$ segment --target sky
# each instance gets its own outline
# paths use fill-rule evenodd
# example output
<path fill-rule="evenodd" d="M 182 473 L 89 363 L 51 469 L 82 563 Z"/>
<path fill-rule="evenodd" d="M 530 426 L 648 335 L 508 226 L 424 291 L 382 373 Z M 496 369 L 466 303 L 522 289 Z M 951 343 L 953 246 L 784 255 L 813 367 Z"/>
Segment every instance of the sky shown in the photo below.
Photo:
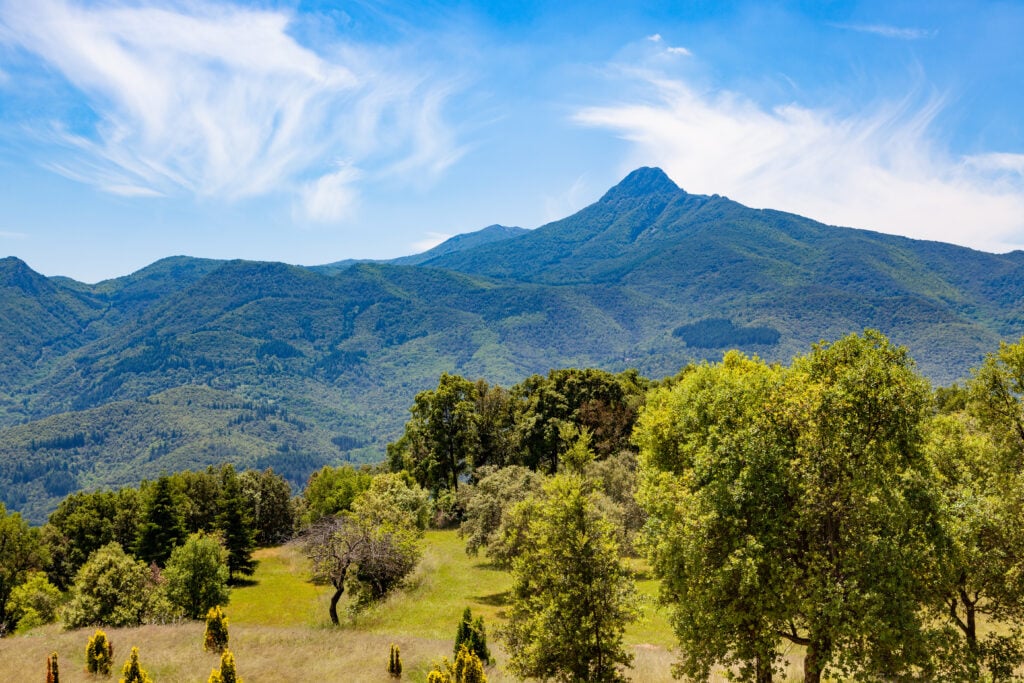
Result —
<path fill-rule="evenodd" d="M 15 255 L 40 272 L 90 282 L 125 275 L 168 255 L 254 259 L 313 265 L 349 258 L 389 258 L 424 250 L 455 234 L 497 223 L 535 228 L 591 204 L 636 166 L 659 166 L 688 193 L 724 195 L 749 206 L 790 211 L 832 224 L 950 242 L 997 253 L 1024 246 L 1024 2 L 916 2 L 534 1 L 495 2 L 116 0 L 0 0 L 0 256 Z"/>

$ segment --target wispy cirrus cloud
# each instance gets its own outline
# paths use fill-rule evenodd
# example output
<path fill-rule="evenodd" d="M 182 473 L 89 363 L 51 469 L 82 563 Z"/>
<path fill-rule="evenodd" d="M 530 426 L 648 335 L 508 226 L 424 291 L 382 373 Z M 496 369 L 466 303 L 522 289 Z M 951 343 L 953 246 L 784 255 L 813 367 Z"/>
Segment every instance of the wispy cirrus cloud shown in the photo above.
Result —
<path fill-rule="evenodd" d="M 936 37 L 939 32 L 935 30 L 911 27 L 901 27 L 883 24 L 831 24 L 837 28 L 877 35 L 882 37 L 901 40 L 918 40 Z"/>
<path fill-rule="evenodd" d="M 440 173 L 463 153 L 443 112 L 455 82 L 391 50 L 341 42 L 316 51 L 297 42 L 290 32 L 294 17 L 286 11 L 263 10 L 199 0 L 143 6 L 129 2 L 81 4 L 67 0 L 0 0 L 0 41 L 36 57 L 80 94 L 96 122 L 84 131 L 78 121 L 58 119 L 32 132 L 47 143 L 47 165 L 56 172 L 118 195 L 137 197 L 182 194 L 231 200 L 284 191 L 292 193 L 303 202 L 303 216 L 316 222 L 343 219 L 355 201 L 357 181 L 379 175 L 421 177 Z M 335 160 L 347 160 L 341 169 Z"/>
<path fill-rule="evenodd" d="M 426 237 L 411 244 L 412 252 L 414 254 L 425 252 L 441 244 L 451 238 L 453 234 L 434 232 L 428 232 Z"/>
<path fill-rule="evenodd" d="M 748 205 L 788 210 L 826 222 L 927 239 L 936 239 L 993 251 L 1024 247 L 1024 154 L 993 154 L 958 157 L 949 153 L 933 136 L 934 120 L 943 107 L 942 97 L 910 98 L 906 101 L 876 105 L 850 115 L 792 104 L 769 108 L 732 91 L 700 92 L 687 82 L 650 72 L 632 72 L 631 77 L 645 86 L 645 94 L 632 101 L 585 108 L 576 113 L 573 120 L 582 125 L 610 130 L 632 143 L 630 165 L 659 165 L 689 192 L 725 194 Z"/>

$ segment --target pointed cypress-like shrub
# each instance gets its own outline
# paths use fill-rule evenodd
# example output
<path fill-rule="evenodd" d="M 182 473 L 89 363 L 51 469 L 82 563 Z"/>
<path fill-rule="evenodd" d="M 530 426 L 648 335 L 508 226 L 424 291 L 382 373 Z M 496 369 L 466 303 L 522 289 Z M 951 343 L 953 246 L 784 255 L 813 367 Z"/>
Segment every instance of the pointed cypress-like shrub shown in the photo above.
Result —
<path fill-rule="evenodd" d="M 241 683 L 241 679 L 237 677 L 234 658 L 232 653 L 226 649 L 221 653 L 221 663 L 220 668 L 212 671 L 207 683 Z"/>
<path fill-rule="evenodd" d="M 204 636 L 204 650 L 214 652 L 223 652 L 228 646 L 229 635 L 228 632 L 228 620 L 219 606 L 215 606 L 209 610 L 206 617 L 206 628 Z"/>
<path fill-rule="evenodd" d="M 47 659 L 47 683 L 59 683 L 59 677 L 58 656 L 56 652 L 54 652 Z"/>
<path fill-rule="evenodd" d="M 455 640 L 454 653 L 457 656 L 461 646 L 465 646 L 469 651 L 473 653 L 485 664 L 490 662 L 490 655 L 486 639 L 486 632 L 482 616 L 474 620 L 472 616 L 471 609 L 467 607 L 458 626 Z"/>
<path fill-rule="evenodd" d="M 454 667 L 454 683 L 486 683 L 487 679 L 484 670 L 482 661 L 475 653 L 469 650 L 466 646 L 462 646 L 456 656 Z"/>
<path fill-rule="evenodd" d="M 130 657 L 125 663 L 119 683 L 152 683 L 152 680 L 141 666 L 139 662 L 139 655 L 137 647 L 132 647 Z"/>
<path fill-rule="evenodd" d="M 89 640 L 86 649 L 86 670 L 90 673 L 106 676 L 110 675 L 113 658 L 113 651 L 111 642 L 107 639 L 106 634 L 101 630 L 97 630 L 94 635 Z"/>
<path fill-rule="evenodd" d="M 402 672 L 402 666 L 399 647 L 393 643 L 391 646 L 388 671 L 391 676 L 395 678 L 401 678 Z"/>

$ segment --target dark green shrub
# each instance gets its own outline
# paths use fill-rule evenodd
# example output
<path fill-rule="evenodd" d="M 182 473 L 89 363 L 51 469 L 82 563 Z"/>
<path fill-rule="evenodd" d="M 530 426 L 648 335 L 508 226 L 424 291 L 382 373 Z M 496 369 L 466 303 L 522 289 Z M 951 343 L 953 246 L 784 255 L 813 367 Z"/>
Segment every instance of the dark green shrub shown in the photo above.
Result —
<path fill-rule="evenodd" d="M 461 646 L 465 646 L 470 652 L 474 654 L 485 664 L 490 662 L 490 653 L 487 645 L 486 634 L 482 616 L 474 620 L 471 613 L 471 609 L 467 607 L 464 611 L 462 619 L 457 629 L 454 648 L 456 657 Z"/>
<path fill-rule="evenodd" d="M 94 635 L 89 639 L 86 650 L 86 670 L 90 673 L 106 676 L 110 675 L 113 657 L 112 645 L 102 630 L 97 630 Z"/>
<path fill-rule="evenodd" d="M 206 617 L 206 627 L 204 637 L 204 650 L 214 652 L 221 652 L 225 651 L 228 645 L 229 636 L 228 631 L 228 620 L 219 606 L 215 606 L 209 610 Z"/>
<path fill-rule="evenodd" d="M 122 676 L 119 683 L 152 683 L 152 680 L 141 666 L 139 662 L 138 647 L 133 647 L 131 651 L 130 657 L 123 667 Z"/>
<path fill-rule="evenodd" d="M 392 644 L 391 647 L 388 671 L 391 676 L 395 678 L 401 678 L 402 672 L 402 666 L 399 646 Z"/>

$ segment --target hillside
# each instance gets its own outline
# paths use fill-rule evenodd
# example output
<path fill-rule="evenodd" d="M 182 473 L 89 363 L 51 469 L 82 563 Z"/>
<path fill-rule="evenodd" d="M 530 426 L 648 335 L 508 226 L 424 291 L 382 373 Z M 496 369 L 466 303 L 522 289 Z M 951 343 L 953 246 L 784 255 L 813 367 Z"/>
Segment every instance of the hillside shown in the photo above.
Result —
<path fill-rule="evenodd" d="M 910 350 L 924 373 L 939 384 L 959 379 L 1000 341 L 1024 334 L 1024 252 L 994 255 L 959 247 L 825 225 L 791 214 L 745 207 L 724 197 L 686 194 L 658 169 L 638 169 L 589 208 L 531 231 L 495 226 L 453 239 L 421 255 L 389 263 L 340 262 L 317 268 L 239 261 L 169 257 L 126 277 L 88 285 L 64 278 L 44 278 L 13 257 L 0 262 L 0 413 L 0 500 L 38 519 L 69 488 L 117 485 L 158 473 L 161 467 L 198 467 L 228 459 L 244 464 L 267 462 L 294 447 L 312 463 L 380 460 L 386 444 L 399 434 L 414 396 L 447 370 L 507 385 L 555 367 L 592 366 L 615 371 L 634 366 L 651 378 L 673 373 L 690 360 L 719 357 L 730 346 L 783 362 L 818 341 L 874 326 Z M 182 388 L 219 397 L 194 401 L 192 405 L 262 406 L 295 421 L 255 434 L 227 423 L 242 413 L 213 409 L 182 412 L 173 391 Z M 37 446 L 84 434 L 86 442 L 55 454 Z M 151 447 L 167 433 L 188 434 L 150 461 Z M 119 409 L 133 419 L 113 419 Z"/>

